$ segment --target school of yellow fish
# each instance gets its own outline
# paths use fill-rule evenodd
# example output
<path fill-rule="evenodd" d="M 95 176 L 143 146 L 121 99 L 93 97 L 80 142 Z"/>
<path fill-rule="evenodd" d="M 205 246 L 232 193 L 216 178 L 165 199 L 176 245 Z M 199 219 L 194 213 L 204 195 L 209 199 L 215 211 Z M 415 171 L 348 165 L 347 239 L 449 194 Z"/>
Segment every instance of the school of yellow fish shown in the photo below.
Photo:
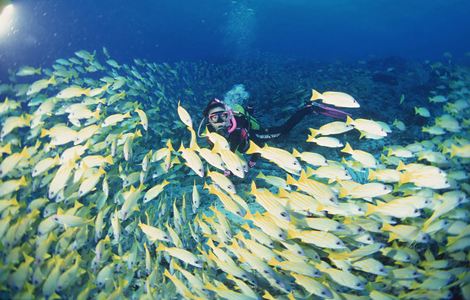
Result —
<path fill-rule="evenodd" d="M 166 84 L 180 75 L 171 65 L 134 60 L 134 64 L 119 64 L 103 49 L 105 60 L 101 64 L 95 52 L 78 51 L 75 58 L 57 60 L 51 69 L 21 68 L 16 75 L 31 82 L 0 85 L 0 239 L 0 297 L 16 299 L 68 298 L 79 299 L 303 299 L 436 299 L 458 297 L 470 298 L 470 216 L 467 196 L 470 191 L 468 176 L 470 157 L 470 96 L 468 74 L 455 71 L 447 94 L 430 96 L 429 102 L 439 106 L 440 115 L 432 115 L 425 107 L 415 108 L 416 114 L 430 121 L 423 131 L 428 138 L 406 145 L 389 145 L 380 153 L 370 153 L 359 147 L 365 139 L 386 139 L 393 129 L 406 130 L 406 125 L 397 118 L 392 127 L 377 120 L 348 117 L 346 122 L 335 121 L 311 130 L 307 140 L 321 147 L 337 148 L 343 155 L 342 161 L 334 161 L 318 153 L 251 143 L 247 154 L 256 153 L 286 176 L 274 176 L 261 169 L 257 176 L 250 176 L 244 155 L 232 152 L 225 138 L 215 133 L 204 133 L 214 146 L 209 147 L 204 139 L 197 139 L 190 111 L 200 112 L 201 108 L 182 99 L 168 98 L 165 92 L 179 87 Z M 346 93 L 312 91 L 311 101 L 321 101 L 332 106 L 360 109 L 358 101 Z M 341 135 L 356 131 L 362 139 L 352 144 L 341 142 Z M 355 173 L 367 174 L 366 180 L 353 180 Z M 233 175 L 228 178 L 222 174 L 227 168 Z"/>

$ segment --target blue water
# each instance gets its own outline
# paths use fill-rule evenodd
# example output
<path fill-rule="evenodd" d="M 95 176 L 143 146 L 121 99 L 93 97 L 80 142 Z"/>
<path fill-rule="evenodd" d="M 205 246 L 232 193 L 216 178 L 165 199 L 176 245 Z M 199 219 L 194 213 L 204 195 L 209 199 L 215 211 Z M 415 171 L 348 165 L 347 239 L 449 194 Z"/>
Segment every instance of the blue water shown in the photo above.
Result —
<path fill-rule="evenodd" d="M 79 49 L 94 50 L 106 46 L 114 58 L 124 61 L 137 57 L 157 61 L 199 60 L 220 61 L 235 59 L 256 59 L 267 55 L 325 61 L 369 59 L 373 57 L 400 56 L 404 58 L 421 60 L 442 58 L 442 54 L 447 51 L 453 54 L 454 59 L 469 63 L 469 58 L 464 55 L 470 48 L 470 2 L 463 0 L 435 1 L 383 1 L 327 1 L 274 0 L 268 1 L 217 1 L 213 0 L 191 1 L 128 1 L 116 0 L 46 1 L 20 0 L 14 2 L 15 10 L 12 30 L 0 38 L 0 74 L 5 75 L 8 68 L 16 68 L 22 65 L 49 65 L 57 58 L 70 56 Z"/>

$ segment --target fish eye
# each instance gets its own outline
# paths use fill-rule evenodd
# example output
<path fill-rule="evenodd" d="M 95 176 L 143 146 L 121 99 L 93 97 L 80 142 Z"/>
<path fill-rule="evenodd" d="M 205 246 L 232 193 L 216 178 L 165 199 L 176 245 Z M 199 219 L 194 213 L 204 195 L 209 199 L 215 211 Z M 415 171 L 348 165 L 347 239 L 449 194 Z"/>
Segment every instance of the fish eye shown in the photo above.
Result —
<path fill-rule="evenodd" d="M 336 241 L 336 245 L 338 245 L 338 246 L 342 244 L 338 241 L 337 243 Z"/>
<path fill-rule="evenodd" d="M 269 274 L 269 271 L 265 270 L 262 271 L 266 274 Z"/>
<path fill-rule="evenodd" d="M 369 236 L 367 239 L 367 241 L 371 241 L 372 240 Z"/>
<path fill-rule="evenodd" d="M 278 280 L 274 281 L 276 282 L 276 284 L 280 285 L 281 282 Z"/>
<path fill-rule="evenodd" d="M 284 212 L 283 211 L 280 215 L 283 217 L 286 217 L 288 215 Z"/>

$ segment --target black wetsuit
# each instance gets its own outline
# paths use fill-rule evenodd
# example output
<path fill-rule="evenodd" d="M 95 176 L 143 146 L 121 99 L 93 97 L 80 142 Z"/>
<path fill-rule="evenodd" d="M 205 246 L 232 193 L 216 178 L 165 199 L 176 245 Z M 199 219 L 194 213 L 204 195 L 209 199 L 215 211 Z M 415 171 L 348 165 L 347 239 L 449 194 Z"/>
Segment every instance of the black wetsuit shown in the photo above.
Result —
<path fill-rule="evenodd" d="M 286 134 L 307 115 L 315 112 L 315 107 L 311 106 L 306 106 L 296 111 L 283 125 L 261 129 L 257 129 L 257 130 L 250 128 L 250 121 L 243 115 L 236 115 L 235 117 L 237 124 L 236 129 L 230 133 L 226 132 L 225 136 L 229 143 L 232 151 L 237 151 L 244 153 L 248 150 L 250 138 L 258 145 L 262 145 L 267 141 L 282 136 Z M 251 156 L 250 161 L 254 162 L 259 158 L 259 154 L 255 154 Z M 208 123 L 208 130 L 212 132 L 216 130 Z"/>

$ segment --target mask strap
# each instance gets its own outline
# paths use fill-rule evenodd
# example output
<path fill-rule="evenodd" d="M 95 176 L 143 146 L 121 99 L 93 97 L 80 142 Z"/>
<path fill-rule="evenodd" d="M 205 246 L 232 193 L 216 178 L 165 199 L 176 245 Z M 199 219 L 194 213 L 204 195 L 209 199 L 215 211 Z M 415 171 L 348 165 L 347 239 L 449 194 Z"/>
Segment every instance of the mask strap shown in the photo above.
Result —
<path fill-rule="evenodd" d="M 231 118 L 231 122 L 232 126 L 228 129 L 228 133 L 232 133 L 236 128 L 237 127 L 237 123 L 235 117 L 234 118 L 232 110 L 229 110 L 229 115 Z"/>
<path fill-rule="evenodd" d="M 201 135 L 200 130 L 201 132 L 201 128 L 205 120 L 205 118 L 204 116 L 200 123 L 198 129 L 197 133 L 198 137 L 204 137 L 207 135 Z"/>

